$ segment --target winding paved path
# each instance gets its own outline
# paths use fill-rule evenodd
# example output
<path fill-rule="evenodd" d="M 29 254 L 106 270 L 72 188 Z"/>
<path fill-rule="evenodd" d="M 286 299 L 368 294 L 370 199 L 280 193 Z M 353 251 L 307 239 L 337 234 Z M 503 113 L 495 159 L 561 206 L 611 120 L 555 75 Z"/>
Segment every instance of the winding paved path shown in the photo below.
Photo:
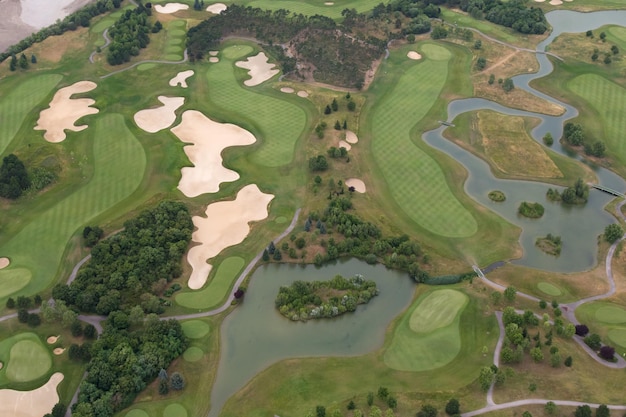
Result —
<path fill-rule="evenodd" d="M 186 48 L 184 51 L 184 56 L 182 60 L 178 61 L 154 60 L 146 60 L 137 62 L 127 67 L 109 73 L 100 77 L 102 79 L 104 79 L 117 74 L 128 70 L 138 66 L 142 64 L 148 63 L 167 64 L 180 64 L 184 63 L 188 61 L 188 53 Z"/>
<path fill-rule="evenodd" d="M 105 39 L 105 43 L 104 45 L 100 47 L 100 51 L 101 51 L 105 48 L 111 43 L 111 39 L 108 36 L 108 32 L 109 28 L 106 28 L 103 32 L 103 38 Z M 90 63 L 94 64 L 94 56 L 98 53 L 97 49 L 96 51 L 94 51 L 90 54 L 89 59 Z"/>

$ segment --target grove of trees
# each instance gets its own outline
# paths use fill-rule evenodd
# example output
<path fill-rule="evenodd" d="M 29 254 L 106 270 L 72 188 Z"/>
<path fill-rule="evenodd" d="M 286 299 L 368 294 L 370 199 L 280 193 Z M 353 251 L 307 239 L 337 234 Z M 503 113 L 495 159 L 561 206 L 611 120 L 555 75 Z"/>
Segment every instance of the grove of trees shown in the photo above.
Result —
<path fill-rule="evenodd" d="M 145 8 L 140 4 L 137 8 L 126 10 L 113 26 L 110 28 L 108 33 L 112 40 L 110 45 L 107 50 L 107 62 L 111 65 L 118 65 L 129 61 L 132 56 L 137 56 L 141 49 L 145 48 L 150 42 L 149 34 L 152 30 L 152 26 L 149 20 L 150 9 Z"/>
<path fill-rule="evenodd" d="M 10 154 L 3 158 L 2 164 L 0 167 L 0 198 L 16 199 L 22 195 L 31 185 L 30 179 L 24 163 L 14 154 Z"/>

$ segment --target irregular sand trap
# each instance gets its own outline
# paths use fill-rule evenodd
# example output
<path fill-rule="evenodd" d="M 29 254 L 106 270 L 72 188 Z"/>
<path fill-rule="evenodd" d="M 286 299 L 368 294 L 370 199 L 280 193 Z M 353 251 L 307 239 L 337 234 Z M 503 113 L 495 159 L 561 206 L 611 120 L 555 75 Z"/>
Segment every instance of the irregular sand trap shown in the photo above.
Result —
<path fill-rule="evenodd" d="M 349 144 L 354 144 L 358 143 L 358 138 L 356 134 L 354 132 L 347 130 L 346 133 L 346 142 L 351 143 Z"/>
<path fill-rule="evenodd" d="M 174 13 L 180 10 L 185 10 L 189 9 L 189 6 L 185 4 L 179 3 L 169 3 L 164 6 L 160 5 L 154 5 L 154 9 L 159 13 L 164 14 L 169 14 Z"/>
<path fill-rule="evenodd" d="M 178 188 L 188 197 L 194 197 L 206 193 L 213 193 L 219 191 L 219 187 L 222 182 L 232 182 L 240 178 L 238 173 L 223 166 L 221 154 L 225 147 L 249 145 L 256 142 L 255 136 L 246 130 L 236 125 L 219 123 L 208 118 L 199 111 L 190 110 L 183 113 L 182 122 L 171 131 L 183 142 L 193 144 L 183 148 L 194 167 L 185 167 L 181 169 L 182 175 Z"/>
<path fill-rule="evenodd" d="M 345 181 L 346 186 L 350 187 L 354 187 L 357 192 L 361 193 L 365 193 L 366 191 L 366 187 L 363 181 L 359 179 L 354 178 L 350 178 Z"/>
<path fill-rule="evenodd" d="M 141 110 L 134 115 L 135 123 L 142 129 L 150 133 L 155 133 L 172 125 L 176 119 L 175 111 L 184 104 L 184 97 L 174 97 L 158 96 L 158 100 L 164 105 L 162 106 L 150 109 Z"/>
<path fill-rule="evenodd" d="M 227 9 L 227 7 L 225 4 L 221 3 L 216 3 L 211 5 L 210 5 L 206 8 L 206 12 L 207 11 L 214 14 L 219 14 Z"/>
<path fill-rule="evenodd" d="M 552 0 L 548 3 L 551 5 L 558 6 L 558 5 L 562 5 L 564 3 L 560 0 Z"/>
<path fill-rule="evenodd" d="M 268 205 L 275 196 L 262 193 L 255 184 L 250 184 L 241 189 L 234 201 L 223 201 L 211 204 L 206 209 L 206 217 L 194 216 L 192 220 L 197 230 L 192 233 L 192 241 L 201 243 L 201 245 L 192 247 L 188 253 L 187 259 L 193 270 L 188 283 L 190 289 L 199 289 L 204 285 L 213 266 L 205 262 L 226 248 L 241 243 L 247 236 L 250 231 L 248 222 L 262 220 L 268 217 Z"/>
<path fill-rule="evenodd" d="M 340 140 L 339 142 L 339 146 L 340 148 L 343 147 L 348 151 L 351 150 L 351 145 L 345 141 L 344 140 Z"/>
<path fill-rule="evenodd" d="M 209 51 L 209 55 L 212 56 L 216 56 L 218 55 L 219 51 Z"/>
<path fill-rule="evenodd" d="M 299 97 L 306 98 L 309 96 L 309 93 L 303 90 L 299 91 L 298 90 L 297 94 Z"/>
<path fill-rule="evenodd" d="M 217 57 L 210 57 L 209 60 L 209 62 L 214 63 L 215 63 L 219 62 L 219 58 Z"/>
<path fill-rule="evenodd" d="M 329 6 L 335 5 L 334 4 L 334 2 L 325 2 L 324 5 Z"/>
<path fill-rule="evenodd" d="M 243 82 L 247 86 L 255 86 L 271 78 L 275 75 L 279 73 L 279 69 L 273 69 L 276 65 L 268 62 L 268 59 L 264 52 L 261 52 L 255 56 L 250 57 L 245 61 L 239 61 L 235 63 L 236 66 L 242 68 L 249 70 L 249 74 L 252 78 Z"/>
<path fill-rule="evenodd" d="M 415 51 L 410 51 L 407 53 L 407 57 L 410 59 L 414 60 L 418 60 L 422 58 L 421 54 Z"/>
<path fill-rule="evenodd" d="M 31 391 L 18 391 L 7 389 L 0 390 L 0 415 L 4 416 L 19 417 L 40 417 L 45 414 L 50 412 L 59 399 L 57 392 L 57 386 L 64 378 L 62 373 L 57 372 L 52 375 L 47 383 L 41 387 Z"/>
<path fill-rule="evenodd" d="M 295 90 L 293 88 L 287 87 L 282 87 L 280 90 L 281 92 L 291 94 L 292 92 L 293 94 Z"/>
<path fill-rule="evenodd" d="M 536 2 L 541 3 L 547 1 L 545 0 L 533 0 Z"/>
<path fill-rule="evenodd" d="M 48 344 L 54 344 L 58 340 L 59 336 L 52 336 L 48 337 L 46 341 L 47 341 Z"/>
<path fill-rule="evenodd" d="M 9 258 L 4 257 L 0 257 L 0 269 L 7 268 L 5 267 L 9 266 L 10 262 Z"/>
<path fill-rule="evenodd" d="M 188 71 L 184 71 L 180 72 L 173 78 L 169 81 L 169 85 L 173 87 L 179 85 L 184 88 L 188 87 L 186 80 L 190 77 L 194 75 L 194 70 L 186 70 Z"/>
<path fill-rule="evenodd" d="M 53 350 L 54 355 L 58 355 L 57 356 L 62 354 L 65 350 L 65 348 L 62 348 L 58 347 Z"/>
<path fill-rule="evenodd" d="M 73 94 L 89 92 L 97 87 L 96 83 L 89 81 L 80 81 L 70 86 L 59 89 L 55 94 L 47 109 L 41 111 L 35 130 L 45 130 L 44 138 L 49 142 L 54 143 L 62 142 L 66 138 L 65 129 L 77 132 L 86 129 L 88 125 L 75 126 L 74 123 L 83 116 L 99 113 L 99 109 L 90 107 L 96 101 L 90 98 L 70 99 Z"/>

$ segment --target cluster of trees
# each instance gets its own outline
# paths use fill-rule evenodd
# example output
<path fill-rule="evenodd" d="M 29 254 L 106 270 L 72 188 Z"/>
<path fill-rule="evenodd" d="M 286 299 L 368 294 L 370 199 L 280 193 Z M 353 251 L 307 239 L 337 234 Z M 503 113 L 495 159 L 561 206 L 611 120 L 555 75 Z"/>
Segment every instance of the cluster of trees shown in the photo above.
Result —
<path fill-rule="evenodd" d="M 593 413 L 590 406 L 585 404 L 577 407 L 574 413 L 574 417 L 593 417 Z M 595 417 L 610 417 L 610 410 L 607 405 L 601 404 L 596 410 Z"/>
<path fill-rule="evenodd" d="M 110 28 L 108 33 L 112 40 L 110 45 L 107 50 L 107 62 L 111 65 L 119 65 L 129 61 L 131 57 L 139 55 L 140 50 L 146 47 L 150 43 L 149 33 L 152 31 L 153 27 L 149 20 L 150 10 L 140 4 L 137 8 L 130 10 L 126 10 L 113 26 Z"/>
<path fill-rule="evenodd" d="M 29 61 L 24 53 L 23 52 L 20 56 L 19 61 L 15 54 L 11 54 L 11 59 L 9 67 L 10 71 L 14 71 L 16 70 L 18 66 L 22 69 L 28 69 L 29 65 Z M 30 62 L 34 65 L 37 61 L 35 54 L 31 54 Z"/>
<path fill-rule="evenodd" d="M 317 171 L 324 171 L 328 169 L 328 162 L 325 156 L 323 155 L 317 155 L 319 156 L 311 157 L 309 160 L 309 166 L 310 170 L 314 172 Z"/>
<path fill-rule="evenodd" d="M 370 417 L 395 417 L 394 410 L 398 407 L 398 402 L 395 396 L 390 392 L 388 388 L 380 386 L 376 394 L 373 392 L 368 392 L 366 396 L 367 407 L 370 407 L 367 413 L 358 408 L 354 400 L 350 400 L 346 407 L 352 417 L 363 417 L 366 415 Z M 322 405 L 317 405 L 314 410 L 307 413 L 305 417 L 342 417 L 342 411 L 336 408 L 330 412 Z M 388 407 L 384 414 L 381 408 Z M 432 417 L 435 417 L 437 413 L 436 410 Z M 458 410 L 458 401 L 455 402 Z M 379 401 L 375 404 L 376 397 Z M 454 407 L 454 402 L 451 406 Z"/>
<path fill-rule="evenodd" d="M 32 299 L 26 296 L 18 296 L 16 300 L 11 297 L 7 299 L 6 307 L 10 309 L 18 308 L 17 315 L 18 321 L 21 323 L 27 324 L 31 327 L 38 327 L 41 323 L 41 318 L 39 314 L 35 313 L 31 313 L 28 311 L 30 308 L 40 306 L 42 303 L 42 299 L 39 295 L 35 295 Z"/>
<path fill-rule="evenodd" d="M 374 281 L 364 279 L 362 275 L 357 275 L 347 279 L 339 275 L 328 281 L 317 281 L 307 282 L 296 280 L 289 286 L 281 286 L 275 301 L 275 306 L 283 316 L 295 321 L 304 321 L 311 319 L 335 317 L 345 313 L 355 311 L 358 304 L 367 304 L 373 296 L 378 295 L 378 290 Z"/>
<path fill-rule="evenodd" d="M 159 386 L 158 390 L 160 395 L 167 395 L 171 389 L 177 391 L 184 389 L 185 383 L 184 377 L 178 372 L 175 372 L 169 377 L 165 369 L 161 369 L 158 374 L 159 382 Z"/>
<path fill-rule="evenodd" d="M 193 225 L 190 215 L 185 205 L 177 202 L 163 201 L 156 207 L 142 212 L 135 218 L 125 222 L 123 231 L 97 243 L 92 250 L 92 258 L 79 272 L 75 280 L 69 286 L 59 284 L 53 288 L 53 298 L 63 301 L 69 306 L 74 306 L 81 311 L 92 312 L 103 315 L 119 310 L 128 311 L 138 303 L 145 313 L 159 313 L 163 311 L 162 301 L 156 296 L 166 288 L 168 282 L 182 274 L 181 260 L 190 242 Z"/>
<path fill-rule="evenodd" d="M 531 203 L 523 201 L 518 208 L 518 213 L 524 217 L 533 218 L 539 218 L 543 216 L 545 208 L 539 203 Z"/>
<path fill-rule="evenodd" d="M 556 256 L 560 255 L 562 247 L 562 241 L 560 236 L 555 236 L 549 233 L 545 237 L 541 237 L 536 239 L 536 244 L 540 249 L 549 254 Z"/>
<path fill-rule="evenodd" d="M 597 352 L 599 356 L 605 360 L 610 361 L 615 361 L 614 354 L 615 356 L 615 349 L 611 346 L 602 344 L 601 337 L 597 334 L 594 333 L 588 334 L 589 330 L 588 330 L 587 326 L 582 327 L 576 326 L 576 334 L 582 337 L 584 337 L 583 341 L 592 349 Z"/>
<path fill-rule="evenodd" d="M 86 226 L 83 230 L 82 234 L 85 246 L 89 247 L 93 247 L 104 235 L 103 229 L 98 226 Z"/>
<path fill-rule="evenodd" d="M 573 146 L 583 146 L 586 154 L 601 158 L 605 156 L 606 147 L 603 141 L 596 141 L 592 143 L 585 140 L 585 136 L 583 128 L 580 124 L 569 122 L 564 125 L 563 137 L 567 143 Z"/>
<path fill-rule="evenodd" d="M 527 6 L 528 2 L 525 0 L 512 0 L 508 1 L 496 0 L 448 0 L 446 3 L 450 6 L 459 6 L 463 11 L 467 12 L 475 19 L 485 19 L 493 23 L 508 27 L 525 34 L 543 34 L 548 29 L 548 25 L 542 10 L 537 7 Z"/>
<path fill-rule="evenodd" d="M 622 228 L 619 224 L 611 224 L 606 226 L 604 232 L 604 239 L 608 242 L 612 244 L 622 238 L 624 234 L 624 230 Z"/>
<path fill-rule="evenodd" d="M 31 185 L 31 181 L 25 166 L 23 162 L 14 154 L 10 154 L 3 158 L 2 164 L 0 167 L 0 198 L 16 199 L 22 195 Z"/>
<path fill-rule="evenodd" d="M 203 10 L 204 8 L 205 3 L 204 0 L 194 0 L 194 4 L 193 6 L 194 10 L 199 11 Z"/>
<path fill-rule="evenodd" d="M 561 194 L 557 189 L 549 188 L 545 196 L 551 201 L 560 201 L 567 204 L 585 204 L 588 200 L 589 190 L 589 186 L 580 178 L 578 178 L 574 185 L 566 188 Z"/>

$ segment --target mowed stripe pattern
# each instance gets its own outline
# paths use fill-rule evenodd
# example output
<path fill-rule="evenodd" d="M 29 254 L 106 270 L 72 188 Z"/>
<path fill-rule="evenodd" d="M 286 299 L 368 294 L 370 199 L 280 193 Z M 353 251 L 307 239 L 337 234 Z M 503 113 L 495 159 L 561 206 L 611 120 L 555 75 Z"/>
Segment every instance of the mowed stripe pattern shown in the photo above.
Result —
<path fill-rule="evenodd" d="M 50 208 L 23 229 L 0 250 L 3 255 L 11 258 L 12 266 L 28 268 L 34 276 L 25 291 L 30 294 L 43 290 L 51 283 L 57 270 L 66 245 L 73 233 L 91 219 L 128 197 L 141 184 L 146 165 L 146 157 L 142 146 L 127 128 L 122 115 L 104 115 L 96 121 L 93 149 L 94 161 L 94 174 L 88 184 Z M 0 283 L 6 270 L 11 272 L 11 267 L 0 271 Z M 83 133 L 80 140 L 87 140 L 88 134 Z"/>
<path fill-rule="evenodd" d="M 289 164 L 293 158 L 296 143 L 306 126 L 306 114 L 302 109 L 288 102 L 272 97 L 252 92 L 249 87 L 242 87 L 237 81 L 234 74 L 234 60 L 229 59 L 232 54 L 228 47 L 223 53 L 220 62 L 212 65 L 207 73 L 209 85 L 209 98 L 217 106 L 244 118 L 253 123 L 260 131 L 263 137 L 257 138 L 263 143 L 251 158 L 254 162 L 264 166 L 275 167 Z"/>
<path fill-rule="evenodd" d="M 411 139 L 411 130 L 428 112 L 441 91 L 447 78 L 450 53 L 445 48 L 434 45 L 427 45 L 428 49 L 424 51 L 424 61 L 417 63 L 408 69 L 393 88 L 380 101 L 373 110 L 372 132 L 373 136 L 372 148 L 374 157 L 381 170 L 395 201 L 410 218 L 424 228 L 434 233 L 448 237 L 469 237 L 477 231 L 477 222 L 453 195 L 437 162 L 414 144 Z"/>
<path fill-rule="evenodd" d="M 603 123 L 605 136 L 601 138 L 606 144 L 611 153 L 623 163 L 626 163 L 626 141 L 623 137 L 626 124 L 626 89 L 615 83 L 595 74 L 587 74 L 576 77 L 568 83 L 568 87 L 576 94 L 580 96 L 590 103 L 598 112 Z"/>
<path fill-rule="evenodd" d="M 380 3 L 380 0 L 321 0 L 311 1 L 275 0 L 256 0 L 247 3 L 247 6 L 260 8 L 266 10 L 272 10 L 285 9 L 295 13 L 299 13 L 304 15 L 311 16 L 318 14 L 335 19 L 341 18 L 341 14 L 344 9 L 350 9 L 354 8 L 359 13 L 372 10 L 376 5 Z M 325 5 L 326 1 L 334 3 L 333 5 Z M 247 2 L 236 2 L 239 4 L 244 4 Z"/>
<path fill-rule="evenodd" d="M 59 82 L 62 78 L 62 75 L 52 74 L 46 75 L 34 76 L 19 85 L 7 94 L 0 97 L 0 156 L 5 150 L 17 133 L 26 117 L 33 109 L 38 104 L 46 97 Z"/>

